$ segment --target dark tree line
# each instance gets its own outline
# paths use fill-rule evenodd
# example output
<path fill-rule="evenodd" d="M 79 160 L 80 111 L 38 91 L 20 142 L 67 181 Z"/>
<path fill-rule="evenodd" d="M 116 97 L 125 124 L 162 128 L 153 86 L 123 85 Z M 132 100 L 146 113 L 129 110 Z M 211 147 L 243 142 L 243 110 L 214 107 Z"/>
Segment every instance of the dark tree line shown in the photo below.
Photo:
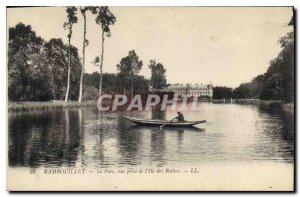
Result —
<path fill-rule="evenodd" d="M 277 57 L 270 62 L 270 66 L 267 71 L 264 75 L 261 86 L 260 98 L 264 100 L 268 100 L 272 99 L 279 100 L 283 100 L 287 102 L 294 102 L 294 32 L 290 32 L 279 40 L 279 44 L 281 45 L 282 50 Z"/>
<path fill-rule="evenodd" d="M 243 83 L 238 87 L 233 90 L 232 94 L 232 98 L 240 99 L 251 98 L 259 99 L 264 100 L 281 100 L 287 102 L 294 102 L 294 82 L 295 84 L 294 75 L 295 65 L 294 58 L 294 32 L 293 30 L 284 36 L 280 38 L 278 42 L 282 49 L 276 58 L 270 61 L 270 65 L 268 69 L 264 74 L 256 76 L 252 81 L 247 83 Z M 215 87 L 214 90 L 214 98 L 228 98 L 228 93 L 229 92 L 225 93 L 228 88 L 222 87 Z M 290 26 L 294 26 L 294 18 L 292 18 L 288 24 Z"/>
<path fill-rule="evenodd" d="M 78 53 L 78 49 L 70 44 L 64 44 L 62 40 L 54 38 L 48 41 L 44 40 L 33 31 L 30 25 L 19 23 L 15 27 L 9 28 L 8 61 L 8 96 L 10 101 L 38 101 L 61 100 L 76 100 L 80 97 L 79 93 L 80 81 L 82 73 L 82 63 Z M 122 58 L 119 64 L 117 65 L 118 73 L 114 74 L 110 73 L 105 73 L 100 75 L 96 72 L 89 74 L 85 73 L 83 77 L 82 86 L 84 100 L 95 99 L 99 96 L 99 87 L 102 87 L 101 93 L 118 94 L 125 94 L 130 95 L 147 93 L 149 84 L 156 84 L 165 85 L 166 81 L 165 70 L 162 64 L 157 64 L 157 66 L 151 68 L 152 76 L 150 80 L 144 78 L 144 76 L 138 75 L 142 67 L 143 63 L 139 58 L 135 51 L 131 50 L 126 57 Z M 101 75 L 103 83 L 99 84 Z M 72 38 L 70 33 L 67 38 Z M 153 73 L 159 73 L 159 75 L 153 75 Z M 69 95 L 66 95 L 68 91 L 69 89 Z"/>
<path fill-rule="evenodd" d="M 253 99 L 260 99 L 261 89 L 263 83 L 264 77 L 264 75 L 259 75 L 253 79 L 252 80 L 251 82 L 245 83 L 240 84 L 240 86 L 234 89 L 233 92 L 233 98 L 240 99 L 250 98 Z"/>
<path fill-rule="evenodd" d="M 161 72 L 163 69 L 163 75 L 157 76 L 152 76 L 150 80 L 147 79 L 143 76 L 139 75 L 139 73 L 142 68 L 143 64 L 142 60 L 140 60 L 138 56 L 134 50 L 129 51 L 127 56 L 123 57 L 120 61 L 120 63 L 116 65 L 118 73 L 114 74 L 110 73 L 105 73 L 101 75 L 95 72 L 91 74 L 85 74 L 84 84 L 88 87 L 85 88 L 89 90 L 84 96 L 85 100 L 96 96 L 97 90 L 99 89 L 99 85 L 98 81 L 102 79 L 99 78 L 102 76 L 103 81 L 102 86 L 102 93 L 109 94 L 124 94 L 130 96 L 131 98 L 136 94 L 144 94 L 148 93 L 149 85 L 154 83 L 158 80 L 159 81 L 163 81 L 165 86 L 166 81 L 165 70 L 162 64 L 156 67 L 151 69 L 152 73 L 156 71 L 155 73 Z M 97 62 L 96 58 L 94 62 Z"/>
<path fill-rule="evenodd" d="M 49 98 L 61 100 L 61 92 L 63 88 L 65 90 L 64 97 L 65 102 L 72 98 L 71 79 L 71 75 L 72 69 L 75 69 L 74 73 L 76 73 L 76 65 L 72 66 L 72 52 L 71 41 L 73 30 L 73 25 L 78 22 L 77 13 L 77 8 L 73 6 L 66 8 L 67 15 L 67 19 L 63 26 L 68 32 L 68 44 L 67 51 L 65 50 L 66 46 L 58 39 L 52 39 L 50 43 L 46 43 L 32 31 L 31 26 L 22 27 L 22 23 L 14 28 L 10 28 L 9 33 L 9 69 L 9 95 L 9 99 L 14 101 L 31 100 L 48 100 Z M 109 26 L 115 24 L 116 18 L 110 11 L 107 6 L 81 6 L 79 9 L 83 18 L 83 40 L 81 72 L 79 80 L 79 89 L 78 102 L 82 102 L 83 86 L 83 79 L 85 71 L 85 50 L 89 43 L 88 39 L 86 38 L 87 30 L 87 11 L 97 15 L 95 22 L 101 26 L 102 38 L 101 46 L 102 46 L 100 66 L 100 77 L 102 74 L 104 47 L 104 32 L 110 37 L 110 30 Z M 37 70 L 36 67 L 43 67 L 43 68 L 48 67 L 47 71 L 50 77 L 49 84 L 43 84 L 46 86 L 51 87 L 51 97 L 48 89 L 40 95 L 41 93 L 36 90 L 35 83 L 32 76 L 23 76 L 34 71 L 26 68 L 32 66 Z M 44 52 L 43 47 L 48 51 L 44 54 L 49 60 L 42 61 L 42 53 Z M 59 86 L 61 78 L 65 80 L 67 86 Z M 22 33 L 28 33 L 29 38 L 22 39 Z M 59 71 L 67 73 L 67 78 L 65 79 L 64 74 L 59 75 Z M 101 95 L 101 86 L 102 78 L 100 78 L 100 90 L 99 95 Z M 17 75 L 14 71 L 24 69 Z M 30 55 L 36 56 L 38 57 L 31 57 L 37 61 L 35 62 L 32 61 Z M 20 84 L 16 78 L 21 77 L 22 79 Z M 22 60 L 23 62 L 22 66 L 25 68 L 19 68 Z M 24 50 L 28 50 L 29 54 L 25 54 Z M 23 56 L 17 56 L 21 53 L 23 52 Z M 67 64 L 67 71 L 65 68 Z M 41 65 L 44 63 L 44 67 Z M 21 58 L 21 60 L 16 59 Z"/>
<path fill-rule="evenodd" d="M 118 73 L 119 74 L 109 73 L 103 73 L 102 76 L 103 80 L 102 89 L 103 94 L 124 94 L 124 85 L 123 76 Z M 84 99 L 87 100 L 97 98 L 99 91 L 98 92 L 99 86 L 99 82 L 100 78 L 99 73 L 95 72 L 91 73 L 92 74 L 85 73 L 84 80 L 84 86 L 85 92 L 83 96 Z M 139 75 L 135 75 L 134 78 L 135 83 L 133 84 L 134 94 L 146 94 L 148 91 L 149 80 L 145 79 L 144 76 Z M 125 81 L 125 87 L 129 87 L 125 91 L 125 95 L 131 96 L 131 85 L 132 85 L 130 80 L 126 80 L 128 81 Z"/>
<path fill-rule="evenodd" d="M 32 29 L 30 25 L 20 23 L 9 29 L 8 58 L 8 96 L 10 101 L 44 101 L 58 99 L 63 100 L 66 92 L 66 83 L 68 76 L 68 53 L 69 47 L 63 43 L 61 39 L 56 39 L 54 38 L 47 42 L 37 35 Z M 70 74 L 70 80 L 73 87 L 70 96 L 73 100 L 77 97 L 79 76 L 81 66 L 77 48 L 70 46 L 70 60 L 72 63 L 72 71 Z"/>
<path fill-rule="evenodd" d="M 222 98 L 228 99 L 233 98 L 233 89 L 228 87 L 227 87 L 215 86 L 217 87 L 213 87 L 213 99 L 224 99 Z"/>

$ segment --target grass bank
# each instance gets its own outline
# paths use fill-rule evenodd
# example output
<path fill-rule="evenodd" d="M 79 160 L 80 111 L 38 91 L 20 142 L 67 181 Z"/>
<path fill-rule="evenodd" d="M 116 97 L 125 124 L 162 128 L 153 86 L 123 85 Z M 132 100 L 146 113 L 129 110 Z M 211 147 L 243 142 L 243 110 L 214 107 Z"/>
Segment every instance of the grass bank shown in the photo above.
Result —
<path fill-rule="evenodd" d="M 263 104 L 268 105 L 272 104 L 270 105 L 275 104 L 284 104 L 284 101 L 272 100 L 268 100 L 252 99 L 234 99 L 233 102 L 243 104 Z"/>
<path fill-rule="evenodd" d="M 261 105 L 261 104 L 263 105 L 276 106 L 274 105 L 282 107 L 283 111 L 290 113 L 294 113 L 294 103 L 286 103 L 283 101 L 273 100 L 269 100 L 251 99 L 231 99 L 233 100 L 227 99 L 228 100 L 223 99 L 219 99 L 217 100 L 213 100 L 214 103 L 231 103 L 244 104 Z"/>
<path fill-rule="evenodd" d="M 50 110 L 57 109 L 70 108 L 89 107 L 96 107 L 96 101 L 90 100 L 92 101 L 86 101 L 79 103 L 76 101 L 70 101 L 66 102 L 62 101 L 58 101 L 40 102 L 8 102 L 8 111 L 11 112 L 25 111 L 40 110 Z"/>
<path fill-rule="evenodd" d="M 263 104 L 267 105 L 278 104 L 282 104 L 286 103 L 284 101 L 272 100 L 268 100 L 252 99 L 225 99 L 227 100 L 223 99 L 215 99 L 211 102 L 216 103 L 230 103 L 247 104 Z"/>

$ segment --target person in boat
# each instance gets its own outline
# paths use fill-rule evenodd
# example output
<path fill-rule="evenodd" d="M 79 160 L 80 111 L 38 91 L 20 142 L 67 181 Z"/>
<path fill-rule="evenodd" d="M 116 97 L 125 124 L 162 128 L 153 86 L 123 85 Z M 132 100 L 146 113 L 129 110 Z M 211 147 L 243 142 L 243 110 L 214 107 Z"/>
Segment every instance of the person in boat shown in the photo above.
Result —
<path fill-rule="evenodd" d="M 170 121 L 177 120 L 179 122 L 184 122 L 185 121 L 184 118 L 183 114 L 179 112 L 176 113 L 178 114 L 177 117 L 174 118 Z"/>

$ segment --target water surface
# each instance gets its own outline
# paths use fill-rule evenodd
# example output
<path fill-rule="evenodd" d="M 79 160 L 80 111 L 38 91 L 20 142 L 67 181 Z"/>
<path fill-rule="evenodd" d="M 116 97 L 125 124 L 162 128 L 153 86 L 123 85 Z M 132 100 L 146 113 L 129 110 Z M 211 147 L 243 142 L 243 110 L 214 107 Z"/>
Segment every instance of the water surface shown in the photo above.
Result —
<path fill-rule="evenodd" d="M 100 113 L 96 108 L 68 109 L 48 111 L 41 111 L 22 113 L 9 113 L 9 134 L 8 139 L 9 163 L 10 167 L 89 167 L 93 168 L 114 167 L 153 166 L 159 167 L 168 166 L 188 166 L 206 164 L 262 163 L 276 163 L 292 165 L 294 161 L 294 123 L 293 114 L 285 114 L 280 107 L 273 107 L 249 105 L 201 103 L 199 112 L 183 112 L 186 120 L 206 120 L 208 123 L 201 124 L 194 128 L 163 128 L 135 126 L 128 121 L 123 119 L 123 115 L 145 118 L 166 119 L 172 119 L 177 113 L 169 108 L 165 111 L 156 110 L 137 112 L 114 112 Z"/>

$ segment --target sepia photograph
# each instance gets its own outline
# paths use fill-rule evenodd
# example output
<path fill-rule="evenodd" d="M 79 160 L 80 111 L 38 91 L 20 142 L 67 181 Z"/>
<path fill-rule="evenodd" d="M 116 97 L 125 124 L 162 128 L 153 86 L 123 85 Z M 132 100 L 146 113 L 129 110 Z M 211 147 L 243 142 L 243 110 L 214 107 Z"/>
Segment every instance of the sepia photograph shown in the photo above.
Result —
<path fill-rule="evenodd" d="M 278 191 L 295 192 L 295 69 L 295 24 L 294 7 L 216 7 L 182 6 L 84 6 L 18 7 L 6 6 L 7 104 L 7 151 L 6 178 L 8 191 L 232 191 Z"/>

